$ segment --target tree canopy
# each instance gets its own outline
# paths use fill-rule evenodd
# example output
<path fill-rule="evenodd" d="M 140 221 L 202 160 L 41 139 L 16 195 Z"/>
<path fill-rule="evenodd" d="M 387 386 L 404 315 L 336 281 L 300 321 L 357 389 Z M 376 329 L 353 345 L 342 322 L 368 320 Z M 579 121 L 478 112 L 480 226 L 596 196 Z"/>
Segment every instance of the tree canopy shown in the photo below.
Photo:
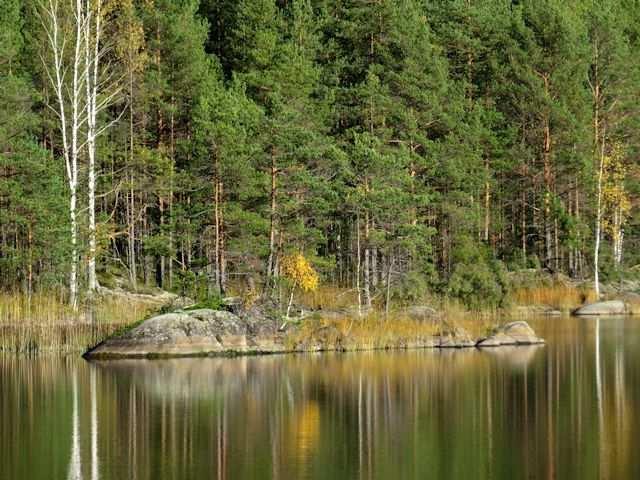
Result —
<path fill-rule="evenodd" d="M 249 282 L 268 292 L 276 288 L 296 255 L 309 260 L 325 282 L 357 290 L 363 305 L 417 288 L 458 297 L 470 303 L 499 303 L 505 289 L 503 270 L 536 267 L 588 279 L 600 263 L 605 277 L 636 264 L 639 131 L 640 63 L 635 56 L 640 40 L 636 0 L 587 1 L 351 0 L 126 0 L 51 0 L 61 20 L 60 35 L 72 40 L 76 5 L 103 22 L 99 81 L 117 82 L 117 93 L 98 113 L 95 158 L 81 137 L 79 144 L 78 249 L 75 260 L 70 243 L 64 151 L 50 75 L 55 62 L 46 46 L 52 18 L 43 14 L 41 1 L 9 0 L 0 13 L 0 267 L 3 288 L 29 290 L 63 287 L 73 262 L 79 261 L 81 285 L 87 284 L 86 266 L 95 261 L 99 281 L 106 284 L 113 275 L 126 276 L 134 289 L 147 285 L 220 294 Z M 60 60 L 68 65 L 74 50 L 67 45 Z M 90 126 L 81 122 L 77 133 L 84 138 Z M 98 91 L 98 104 L 110 94 Z"/>

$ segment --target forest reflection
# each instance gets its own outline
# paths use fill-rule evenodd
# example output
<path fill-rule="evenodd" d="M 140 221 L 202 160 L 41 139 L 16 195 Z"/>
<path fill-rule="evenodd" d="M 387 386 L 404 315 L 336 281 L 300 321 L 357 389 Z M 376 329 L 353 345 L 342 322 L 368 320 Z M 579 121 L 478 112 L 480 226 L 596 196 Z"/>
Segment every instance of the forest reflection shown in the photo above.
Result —
<path fill-rule="evenodd" d="M 633 409 L 640 403 L 639 349 L 640 331 L 632 319 L 578 320 L 556 319 L 540 321 L 536 327 L 549 341 L 547 346 L 484 350 L 388 352 L 228 358 L 118 361 L 95 363 L 61 357 L 0 357 L 0 478 L 144 479 L 216 478 L 220 479 L 271 478 L 275 479 L 500 478 L 638 478 L 640 459 L 633 455 L 635 433 L 640 426 Z"/>

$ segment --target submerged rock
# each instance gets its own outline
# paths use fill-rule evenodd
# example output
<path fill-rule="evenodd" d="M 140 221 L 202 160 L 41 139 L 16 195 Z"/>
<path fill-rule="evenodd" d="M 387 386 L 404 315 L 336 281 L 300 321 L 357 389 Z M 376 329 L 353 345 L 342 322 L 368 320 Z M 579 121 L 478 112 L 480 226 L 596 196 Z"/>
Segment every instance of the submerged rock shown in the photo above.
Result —
<path fill-rule="evenodd" d="M 598 315 L 624 315 L 629 313 L 625 302 L 621 300 L 611 300 L 609 301 L 605 301 L 589 304 L 579 308 L 572 313 L 577 316 Z"/>
<path fill-rule="evenodd" d="M 521 321 L 516 321 L 497 328 L 488 336 L 477 341 L 475 346 L 482 347 L 492 347 L 510 345 L 531 345 L 544 343 L 543 339 L 537 336 L 533 329 L 529 326 L 527 322 Z"/>

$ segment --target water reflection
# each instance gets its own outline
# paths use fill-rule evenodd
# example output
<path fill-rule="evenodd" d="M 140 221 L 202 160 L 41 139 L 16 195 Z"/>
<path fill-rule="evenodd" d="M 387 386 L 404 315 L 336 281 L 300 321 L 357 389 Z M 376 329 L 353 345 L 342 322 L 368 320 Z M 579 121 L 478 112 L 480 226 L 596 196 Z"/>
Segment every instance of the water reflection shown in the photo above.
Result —
<path fill-rule="evenodd" d="M 72 414 L 71 453 L 69 463 L 69 469 L 67 478 L 70 480 L 81 480 L 82 478 L 80 452 L 79 414 L 78 409 L 78 391 L 77 370 L 74 367 L 72 377 L 72 403 L 73 407 Z"/>
<path fill-rule="evenodd" d="M 505 478 L 638 478 L 640 460 L 632 455 L 639 423 L 633 411 L 640 403 L 640 376 L 636 368 L 640 351 L 640 325 L 631 319 L 549 319 L 535 325 L 549 341 L 544 347 L 473 350 L 256 357 L 252 358 L 106 362 L 93 364 L 62 357 L 0 357 L 0 478 L 182 479 L 187 478 L 272 479 Z"/>

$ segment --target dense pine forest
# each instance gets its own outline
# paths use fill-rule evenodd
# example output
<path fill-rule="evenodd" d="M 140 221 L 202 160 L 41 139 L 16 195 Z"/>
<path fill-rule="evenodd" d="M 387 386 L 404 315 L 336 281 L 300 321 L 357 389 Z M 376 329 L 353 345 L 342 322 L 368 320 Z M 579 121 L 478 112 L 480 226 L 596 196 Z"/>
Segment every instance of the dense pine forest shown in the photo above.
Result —
<path fill-rule="evenodd" d="M 284 260 L 301 253 L 319 274 L 321 283 L 356 291 L 363 307 L 390 300 L 417 300 L 426 292 L 461 299 L 469 305 L 499 305 L 508 287 L 507 271 L 536 268 L 598 283 L 630 275 L 639 259 L 640 231 L 635 207 L 640 186 L 638 159 L 640 143 L 640 1 L 631 0 L 4 0 L 0 15 L 0 288 L 15 293 L 61 291 L 74 306 L 120 277 L 132 291 L 158 287 L 196 297 L 225 294 L 232 290 L 267 292 L 280 284 Z"/>

